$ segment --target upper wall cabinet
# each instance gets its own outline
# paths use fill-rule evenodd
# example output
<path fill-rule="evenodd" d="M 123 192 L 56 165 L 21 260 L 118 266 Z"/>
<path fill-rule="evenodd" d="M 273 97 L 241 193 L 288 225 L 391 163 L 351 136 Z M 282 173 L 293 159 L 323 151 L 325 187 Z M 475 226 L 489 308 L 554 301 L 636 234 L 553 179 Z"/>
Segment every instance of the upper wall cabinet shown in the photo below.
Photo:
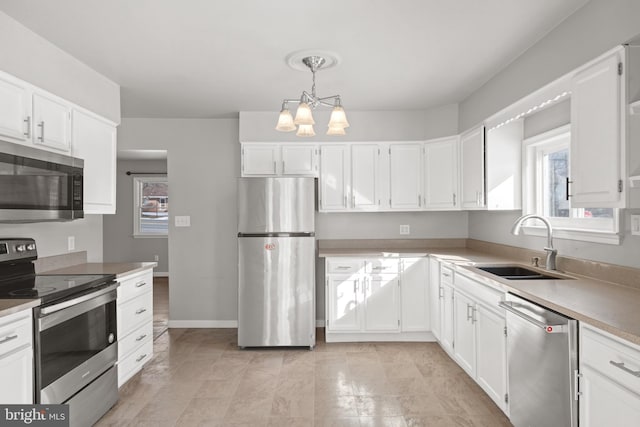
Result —
<path fill-rule="evenodd" d="M 351 146 L 351 206 L 354 210 L 365 211 L 374 211 L 379 210 L 382 202 L 381 179 L 379 171 L 379 161 L 382 148 L 376 144 L 355 144 Z"/>
<path fill-rule="evenodd" d="M 626 175 L 626 85 L 623 76 L 625 65 L 625 50 L 621 48 L 613 51 L 575 73 L 571 83 L 571 140 L 570 191 L 572 207 L 601 207 L 620 208 L 625 207 L 626 201 L 624 179 Z"/>
<path fill-rule="evenodd" d="M 323 145 L 320 149 L 320 171 L 319 198 L 319 210 L 322 212 L 335 211 L 346 211 L 349 207 L 349 200 L 350 154 L 349 145 L 343 144 L 338 145 Z"/>
<path fill-rule="evenodd" d="M 422 144 L 417 143 L 399 144 L 391 144 L 389 150 L 390 204 L 391 210 L 416 210 L 422 208 Z"/>
<path fill-rule="evenodd" d="M 464 133 L 460 137 L 461 159 L 460 164 L 461 168 L 462 188 L 461 207 L 464 209 L 485 209 L 485 156 L 484 145 L 485 130 L 483 124 Z"/>
<path fill-rule="evenodd" d="M 30 89 L 25 83 L 6 74 L 0 73 L 0 137 L 7 139 L 13 142 L 18 142 L 22 143 L 31 141 L 31 110 Z"/>
<path fill-rule="evenodd" d="M 116 150 L 117 142 L 115 125 L 87 112 L 74 109 L 72 115 L 73 156 L 84 159 L 84 214 L 116 214 L 116 160 L 117 154 Z"/>
<path fill-rule="evenodd" d="M 68 153 L 71 148 L 71 130 L 70 126 L 71 108 L 69 104 L 58 98 L 48 94 L 40 92 L 35 92 L 33 96 L 33 113 L 34 143 L 44 148 L 49 148 Z"/>
<path fill-rule="evenodd" d="M 459 140 L 457 136 L 454 136 L 428 142 L 424 144 L 424 168 L 424 189 L 423 204 L 426 209 L 434 209 L 449 210 L 456 209 L 458 204 L 458 148 Z"/>
<path fill-rule="evenodd" d="M 242 162 L 241 164 L 242 176 L 318 176 L 318 147 L 314 145 L 304 144 L 275 144 L 253 143 L 242 143 Z"/>
<path fill-rule="evenodd" d="M 520 119 L 486 132 L 485 143 L 485 154 L 486 206 L 488 210 L 511 210 L 522 209 L 522 162 L 521 158 L 524 120 Z"/>

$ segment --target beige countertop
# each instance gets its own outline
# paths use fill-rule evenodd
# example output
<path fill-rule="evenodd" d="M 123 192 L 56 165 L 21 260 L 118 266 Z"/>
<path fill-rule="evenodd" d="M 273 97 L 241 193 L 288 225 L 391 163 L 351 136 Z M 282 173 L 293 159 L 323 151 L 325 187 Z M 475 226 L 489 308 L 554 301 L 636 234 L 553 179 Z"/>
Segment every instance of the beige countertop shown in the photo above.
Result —
<path fill-rule="evenodd" d="M 636 344 L 640 344 L 640 289 L 578 275 L 574 273 L 559 273 L 572 278 L 565 280 L 507 280 L 478 269 L 474 266 L 511 263 L 532 267 L 515 258 L 496 255 L 466 248 L 432 248 L 409 249 L 369 248 L 360 249 L 352 248 L 319 249 L 319 257 L 355 257 L 410 256 L 431 255 L 453 264 L 457 271 L 473 275 L 480 280 L 489 280 L 506 291 L 511 292 L 570 317 L 597 327 Z"/>
<path fill-rule="evenodd" d="M 85 263 L 43 272 L 40 274 L 115 274 L 117 279 L 127 275 L 137 273 L 157 266 L 157 262 L 130 262 L 128 263 Z"/>
<path fill-rule="evenodd" d="M 0 317 L 6 316 L 23 310 L 30 309 L 39 305 L 40 305 L 40 299 L 0 299 Z"/>

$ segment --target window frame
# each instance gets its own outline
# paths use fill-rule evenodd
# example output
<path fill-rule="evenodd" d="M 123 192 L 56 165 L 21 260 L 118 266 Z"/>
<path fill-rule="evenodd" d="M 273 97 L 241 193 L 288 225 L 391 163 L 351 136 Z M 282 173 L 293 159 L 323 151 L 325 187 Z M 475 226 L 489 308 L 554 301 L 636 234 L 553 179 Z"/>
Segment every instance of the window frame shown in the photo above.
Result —
<path fill-rule="evenodd" d="M 543 206 L 543 191 L 538 190 L 542 188 L 543 176 L 542 158 L 545 152 L 551 151 L 555 148 L 567 146 L 570 151 L 570 123 L 530 137 L 523 140 L 523 214 L 531 214 L 544 215 Z M 584 241 L 619 245 L 621 241 L 620 228 L 620 209 L 613 208 L 613 219 L 589 218 L 574 218 L 547 217 L 554 228 L 554 237 L 561 239 Z M 546 236 L 546 228 L 537 222 L 531 221 L 522 226 L 525 234 L 539 236 Z M 571 154 L 569 150 L 569 165 L 571 161 Z M 569 208 L 573 210 L 578 208 Z"/>
<path fill-rule="evenodd" d="M 168 238 L 169 230 L 169 222 L 167 217 L 167 232 L 155 233 L 145 232 L 140 229 L 140 225 L 142 209 L 140 203 L 142 199 L 142 190 L 143 184 L 159 182 L 168 184 L 168 176 L 165 174 L 161 175 L 147 176 L 142 175 L 138 176 L 133 176 L 133 238 Z"/>

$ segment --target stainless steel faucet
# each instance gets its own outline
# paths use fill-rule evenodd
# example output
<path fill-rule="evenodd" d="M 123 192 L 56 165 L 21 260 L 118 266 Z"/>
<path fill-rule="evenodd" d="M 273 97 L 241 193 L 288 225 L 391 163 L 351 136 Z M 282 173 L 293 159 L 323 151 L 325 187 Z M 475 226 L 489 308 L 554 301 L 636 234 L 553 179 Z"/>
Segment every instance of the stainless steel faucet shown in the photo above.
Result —
<path fill-rule="evenodd" d="M 527 214 L 529 215 L 524 215 L 518 218 L 514 223 L 510 232 L 515 235 L 519 235 L 522 224 L 526 221 L 530 219 L 538 219 L 542 221 L 545 225 L 547 229 L 547 246 L 543 248 L 547 252 L 546 261 L 546 269 L 551 270 L 556 270 L 556 260 L 557 250 L 553 248 L 553 232 L 551 224 L 547 219 L 541 216 L 536 215 L 532 214 Z"/>

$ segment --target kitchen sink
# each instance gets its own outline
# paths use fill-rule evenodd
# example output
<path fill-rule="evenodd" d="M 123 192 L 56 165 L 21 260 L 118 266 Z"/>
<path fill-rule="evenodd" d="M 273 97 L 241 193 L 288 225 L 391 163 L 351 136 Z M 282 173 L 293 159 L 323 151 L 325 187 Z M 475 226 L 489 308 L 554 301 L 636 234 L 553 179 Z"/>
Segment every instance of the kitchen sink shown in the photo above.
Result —
<path fill-rule="evenodd" d="M 562 280 L 567 279 L 564 277 L 554 276 L 545 274 L 538 271 L 519 266 L 486 266 L 488 267 L 478 266 L 477 268 L 505 279 L 512 280 Z"/>

